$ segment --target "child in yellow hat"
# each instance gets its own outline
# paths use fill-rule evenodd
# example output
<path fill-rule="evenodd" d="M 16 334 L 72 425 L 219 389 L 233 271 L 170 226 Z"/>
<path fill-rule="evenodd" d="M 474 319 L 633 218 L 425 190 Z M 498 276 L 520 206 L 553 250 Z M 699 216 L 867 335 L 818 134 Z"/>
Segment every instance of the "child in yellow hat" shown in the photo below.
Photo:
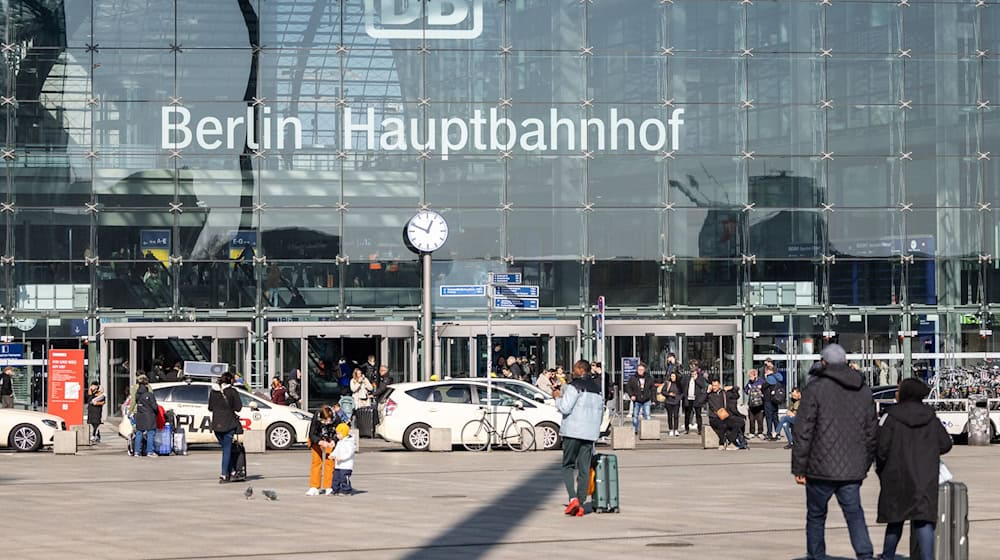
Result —
<path fill-rule="evenodd" d="M 336 426 L 337 442 L 332 453 L 335 464 L 333 475 L 332 491 L 334 495 L 341 494 L 349 496 L 353 494 L 351 479 L 354 467 L 354 457 L 356 450 L 356 443 L 350 432 L 349 425 L 342 423 Z"/>

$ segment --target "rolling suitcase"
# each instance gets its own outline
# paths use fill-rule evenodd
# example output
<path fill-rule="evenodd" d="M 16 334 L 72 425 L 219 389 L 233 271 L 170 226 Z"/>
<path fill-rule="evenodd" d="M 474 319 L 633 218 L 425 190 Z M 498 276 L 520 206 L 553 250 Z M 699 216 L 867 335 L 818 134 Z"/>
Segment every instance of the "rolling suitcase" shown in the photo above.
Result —
<path fill-rule="evenodd" d="M 970 559 L 968 535 L 969 530 L 968 513 L 968 490 L 966 484 L 958 482 L 950 482 L 945 485 L 951 487 L 951 493 L 949 502 L 950 506 L 949 510 L 950 518 L 949 522 L 950 528 L 949 538 L 950 542 L 950 560 L 966 560 Z"/>
<path fill-rule="evenodd" d="M 234 440 L 231 446 L 230 469 L 230 480 L 233 482 L 240 482 L 245 481 L 247 476 L 246 463 L 246 455 L 243 443 Z"/>
<path fill-rule="evenodd" d="M 376 409 L 371 406 L 367 407 L 361 407 L 355 410 L 355 414 L 357 419 L 357 427 L 359 431 L 359 437 L 374 438 L 376 430 Z"/>
<path fill-rule="evenodd" d="M 172 450 L 175 455 L 187 455 L 188 451 L 186 439 L 186 432 L 184 429 L 180 429 L 173 433 Z"/>
<path fill-rule="evenodd" d="M 935 529 L 935 546 L 934 557 L 938 560 L 969 560 L 968 527 L 968 502 L 967 487 L 964 483 L 948 482 L 939 486 L 938 507 L 938 516 Z M 911 526 L 910 547 L 910 558 L 920 558 L 920 548 Z"/>
<path fill-rule="evenodd" d="M 593 463 L 595 471 L 593 501 L 594 513 L 619 512 L 619 488 L 617 456 L 612 454 L 598 454 L 594 456 Z"/>
<path fill-rule="evenodd" d="M 173 443 L 173 436 L 171 426 L 170 424 L 165 424 L 164 428 L 155 432 L 153 447 L 157 455 L 164 456 L 168 456 L 172 453 Z"/>

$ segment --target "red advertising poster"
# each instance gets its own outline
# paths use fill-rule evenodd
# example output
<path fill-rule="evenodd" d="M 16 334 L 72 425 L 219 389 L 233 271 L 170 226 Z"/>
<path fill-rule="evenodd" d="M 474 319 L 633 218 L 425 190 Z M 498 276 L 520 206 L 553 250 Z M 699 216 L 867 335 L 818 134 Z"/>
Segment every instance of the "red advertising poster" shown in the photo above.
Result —
<path fill-rule="evenodd" d="M 48 364 L 49 377 L 48 396 L 48 413 L 62 417 L 66 422 L 67 426 L 83 425 L 83 407 L 85 351 L 81 349 L 70 349 L 68 350 L 50 350 Z"/>

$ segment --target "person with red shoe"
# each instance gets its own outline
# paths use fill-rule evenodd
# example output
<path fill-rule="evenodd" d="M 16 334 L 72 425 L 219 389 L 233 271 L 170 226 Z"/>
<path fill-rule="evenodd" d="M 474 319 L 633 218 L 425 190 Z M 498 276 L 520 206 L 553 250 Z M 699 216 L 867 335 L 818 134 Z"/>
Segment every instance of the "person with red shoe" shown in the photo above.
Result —
<path fill-rule="evenodd" d="M 590 363 L 580 360 L 574 364 L 572 375 L 573 379 L 564 389 L 558 388 L 553 390 L 552 395 L 556 400 L 556 406 L 563 417 L 560 430 L 563 452 L 562 470 L 565 484 L 569 497 L 569 502 L 565 510 L 566 515 L 582 518 L 590 480 L 590 471 L 595 441 L 599 438 L 604 408 L 600 385 L 592 379 Z"/>

